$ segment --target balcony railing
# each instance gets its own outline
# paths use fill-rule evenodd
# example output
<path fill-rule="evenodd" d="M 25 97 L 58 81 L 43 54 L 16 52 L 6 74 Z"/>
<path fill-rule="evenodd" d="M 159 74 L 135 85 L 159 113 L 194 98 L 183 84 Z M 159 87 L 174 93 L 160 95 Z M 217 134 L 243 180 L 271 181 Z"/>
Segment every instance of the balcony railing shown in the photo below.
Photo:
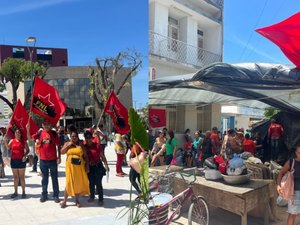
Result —
<path fill-rule="evenodd" d="M 221 62 L 222 58 L 221 55 L 215 54 L 200 48 L 193 46 L 187 44 L 178 40 L 167 37 L 161 35 L 150 31 L 149 36 L 149 51 L 150 55 L 153 55 L 158 57 L 162 57 L 170 61 L 177 63 L 187 64 L 192 65 L 196 67 L 203 67 L 215 62 Z"/>

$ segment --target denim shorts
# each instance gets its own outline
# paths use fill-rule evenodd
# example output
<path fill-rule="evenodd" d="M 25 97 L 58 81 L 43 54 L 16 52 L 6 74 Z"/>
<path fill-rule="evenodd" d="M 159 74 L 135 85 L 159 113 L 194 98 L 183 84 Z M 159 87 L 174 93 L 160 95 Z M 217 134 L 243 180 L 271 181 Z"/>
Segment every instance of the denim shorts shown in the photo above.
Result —
<path fill-rule="evenodd" d="M 290 214 L 296 215 L 300 213 L 300 191 L 294 191 L 294 200 L 289 200 L 288 203 L 288 211 L 286 211 Z"/>
<path fill-rule="evenodd" d="M 11 168 L 14 169 L 25 169 L 26 167 L 26 160 L 25 162 L 21 161 L 23 160 L 11 159 Z"/>

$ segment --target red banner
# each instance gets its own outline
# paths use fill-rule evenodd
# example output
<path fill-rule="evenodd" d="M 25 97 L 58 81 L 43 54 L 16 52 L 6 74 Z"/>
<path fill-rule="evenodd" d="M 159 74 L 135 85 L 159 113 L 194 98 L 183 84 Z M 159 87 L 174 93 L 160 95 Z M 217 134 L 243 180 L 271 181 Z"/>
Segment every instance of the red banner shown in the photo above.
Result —
<path fill-rule="evenodd" d="M 23 139 L 25 141 L 27 140 L 27 136 L 26 125 L 28 122 L 29 116 L 27 112 L 23 106 L 20 100 L 19 99 L 15 107 L 14 112 L 11 119 L 7 129 L 7 133 L 11 138 L 15 138 L 15 136 L 14 134 L 16 129 L 18 128 L 21 130 Z M 30 120 L 30 134 L 32 135 L 38 131 L 40 129 L 39 128 L 36 124 L 31 118 Z"/>
<path fill-rule="evenodd" d="M 112 119 L 117 132 L 121 134 L 126 134 L 129 132 L 130 128 L 129 124 L 128 123 L 128 111 L 126 107 L 124 107 L 115 94 L 114 91 L 112 91 L 104 108 L 104 112 L 108 113 L 111 117 Z"/>
<path fill-rule="evenodd" d="M 149 119 L 149 123 L 152 128 L 163 127 L 167 126 L 166 125 L 166 110 L 164 109 L 159 109 L 149 108 L 149 113 L 148 111 Z"/>
<path fill-rule="evenodd" d="M 281 22 L 270 26 L 258 29 L 255 31 L 259 33 L 270 40 L 278 46 L 290 61 L 294 63 L 299 69 L 300 67 L 300 34 L 299 30 L 300 24 L 300 13 L 298 13 Z"/>
<path fill-rule="evenodd" d="M 31 111 L 36 113 L 49 120 L 51 123 L 56 124 L 61 116 L 62 116 L 66 109 L 66 104 L 61 100 L 59 95 L 56 89 L 40 78 L 39 77 L 35 77 L 34 88 L 33 93 L 33 97 L 31 105 Z"/>

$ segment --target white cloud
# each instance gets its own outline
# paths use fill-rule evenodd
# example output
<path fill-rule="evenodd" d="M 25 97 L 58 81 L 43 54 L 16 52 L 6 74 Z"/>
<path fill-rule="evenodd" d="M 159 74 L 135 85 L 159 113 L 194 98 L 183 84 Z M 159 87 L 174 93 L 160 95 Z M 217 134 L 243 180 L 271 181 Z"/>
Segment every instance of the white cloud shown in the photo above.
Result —
<path fill-rule="evenodd" d="M 41 0 L 32 1 L 26 0 L 28 1 L 22 1 L 22 5 L 21 3 L 13 3 L 13 1 L 11 2 L 9 6 L 5 7 L 2 6 L 0 10 L 0 16 L 9 15 L 13 14 L 26 12 L 36 10 L 38 9 L 61 4 L 71 2 L 80 1 L 78 0 L 47 0 L 39 1 Z"/>

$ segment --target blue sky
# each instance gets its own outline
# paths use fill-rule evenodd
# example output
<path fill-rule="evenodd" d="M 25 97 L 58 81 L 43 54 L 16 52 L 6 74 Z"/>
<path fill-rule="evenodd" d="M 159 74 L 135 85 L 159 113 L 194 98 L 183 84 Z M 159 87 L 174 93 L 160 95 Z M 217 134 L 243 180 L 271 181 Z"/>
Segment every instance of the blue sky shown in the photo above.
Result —
<path fill-rule="evenodd" d="M 26 45 L 25 39 L 30 36 L 35 36 L 37 40 L 36 46 L 68 48 L 69 66 L 80 66 L 93 65 L 96 57 L 109 57 L 117 55 L 118 51 L 123 51 L 128 48 L 135 49 L 143 55 L 143 64 L 141 69 L 137 75 L 133 78 L 133 103 L 137 108 L 144 106 L 148 100 L 148 1 L 146 0 L 41 0 L 2 0 L 0 10 L 0 21 L 1 26 L 0 35 L 0 43 L 10 45 Z"/>
<path fill-rule="evenodd" d="M 275 44 L 256 32 L 255 29 L 269 26 L 282 21 L 300 11 L 300 1 L 292 0 L 253 0 L 249 1 L 235 0 L 237 1 L 229 0 L 224 0 L 225 4 L 224 9 L 224 62 L 265 62 L 287 64 L 292 64 Z"/>

